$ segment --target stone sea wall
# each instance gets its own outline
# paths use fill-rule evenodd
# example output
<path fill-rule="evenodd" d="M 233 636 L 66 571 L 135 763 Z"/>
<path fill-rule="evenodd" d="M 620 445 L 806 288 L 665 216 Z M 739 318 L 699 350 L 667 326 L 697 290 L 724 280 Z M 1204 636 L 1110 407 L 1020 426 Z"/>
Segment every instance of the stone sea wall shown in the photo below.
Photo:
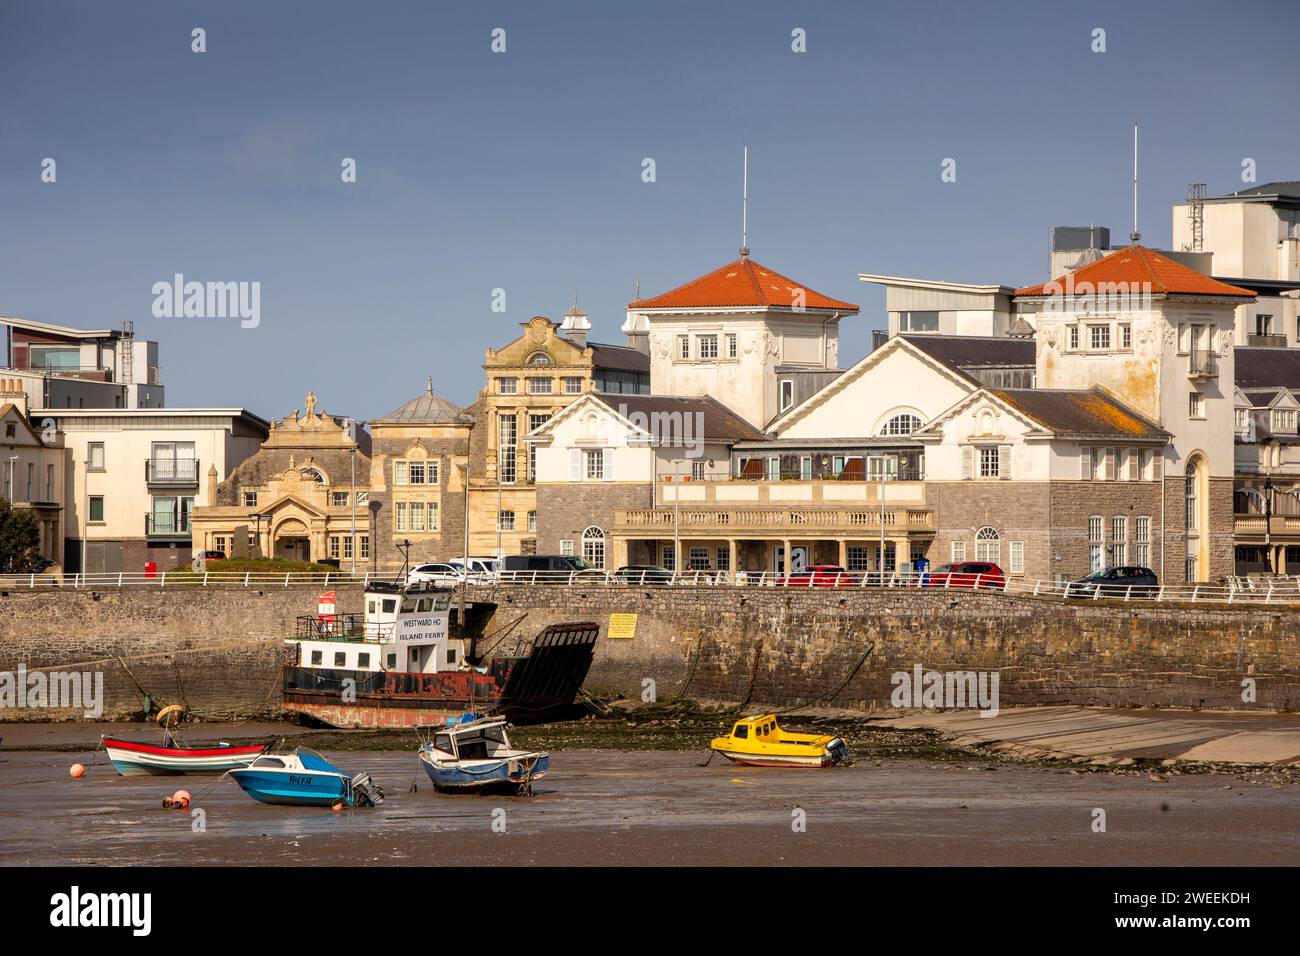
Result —
<path fill-rule="evenodd" d="M 504 653 L 551 622 L 592 619 L 603 627 L 587 690 L 639 696 L 651 680 L 658 699 L 684 696 L 786 705 L 814 701 L 846 706 L 888 706 L 892 673 L 914 669 L 998 671 L 1002 706 L 1054 703 L 1197 707 L 1294 708 L 1300 699 L 1300 616 L 1295 609 L 1156 605 L 1124 606 L 972 593 L 862 590 L 579 588 L 538 587 L 483 590 L 471 596 L 497 603 L 484 646 L 497 644 L 494 632 L 523 617 L 497 647 Z M 315 612 L 315 592 L 297 588 L 0 592 L 0 673 L 19 666 L 104 672 L 106 717 L 139 713 L 146 693 L 159 703 L 183 702 L 198 719 L 269 717 L 279 713 L 279 671 L 296 616 Z M 636 614 L 632 638 L 609 637 L 610 614 Z M 0 720 L 59 718 L 72 713 L 5 709 Z M 360 610 L 359 588 L 337 588 L 340 612 Z M 1242 703 L 1242 681 L 1253 680 L 1257 701 Z"/>

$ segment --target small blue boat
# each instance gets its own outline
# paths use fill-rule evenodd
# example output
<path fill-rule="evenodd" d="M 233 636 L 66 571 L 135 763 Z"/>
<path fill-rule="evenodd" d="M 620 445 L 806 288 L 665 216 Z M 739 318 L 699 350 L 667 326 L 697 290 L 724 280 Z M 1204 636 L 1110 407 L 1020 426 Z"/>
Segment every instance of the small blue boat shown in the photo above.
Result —
<path fill-rule="evenodd" d="M 516 750 L 511 747 L 506 731 L 507 720 L 503 717 L 482 717 L 472 714 L 465 714 L 458 718 L 451 718 L 445 726 L 435 730 L 432 741 L 420 745 L 419 758 L 436 791 L 447 793 L 486 793 L 531 794 L 532 783 L 546 774 L 549 768 L 549 753 Z"/>
<path fill-rule="evenodd" d="M 302 806 L 332 806 L 339 804 L 348 807 L 374 806 L 383 801 L 383 792 L 365 772 L 351 777 L 328 762 L 318 753 L 306 747 L 299 747 L 291 754 L 266 754 L 257 758 L 246 768 L 230 771 L 230 775 L 246 793 L 261 803 Z"/>

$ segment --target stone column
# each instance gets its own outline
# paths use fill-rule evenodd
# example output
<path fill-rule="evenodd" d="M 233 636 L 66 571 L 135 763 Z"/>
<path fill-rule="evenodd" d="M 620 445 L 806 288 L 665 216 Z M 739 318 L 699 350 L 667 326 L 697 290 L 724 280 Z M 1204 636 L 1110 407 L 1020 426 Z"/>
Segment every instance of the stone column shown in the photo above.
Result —
<path fill-rule="evenodd" d="M 792 568 L 792 546 L 790 538 L 784 538 L 782 542 L 784 558 L 783 563 L 782 572 L 788 575 Z"/>
<path fill-rule="evenodd" d="M 837 539 L 838 549 L 838 565 L 843 568 L 847 568 L 847 540 L 843 538 Z"/>
<path fill-rule="evenodd" d="M 733 577 L 740 570 L 738 564 L 738 551 L 737 542 L 734 537 L 728 537 L 727 543 L 729 558 L 729 572 Z"/>

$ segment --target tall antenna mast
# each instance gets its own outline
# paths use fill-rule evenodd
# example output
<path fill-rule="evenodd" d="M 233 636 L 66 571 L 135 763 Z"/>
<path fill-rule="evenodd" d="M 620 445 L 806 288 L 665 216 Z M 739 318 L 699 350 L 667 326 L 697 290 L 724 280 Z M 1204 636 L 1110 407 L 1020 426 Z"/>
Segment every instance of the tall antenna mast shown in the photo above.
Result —
<path fill-rule="evenodd" d="M 749 249 L 747 243 L 747 208 L 748 190 L 747 186 L 748 174 L 748 148 L 746 144 L 743 150 L 742 204 L 742 243 L 739 251 L 741 258 L 749 256 Z"/>
<path fill-rule="evenodd" d="M 1133 127 L 1133 178 L 1132 182 L 1133 190 L 1133 227 L 1130 237 L 1131 242 L 1135 244 L 1139 242 L 1140 236 L 1138 229 L 1138 124 L 1136 121 Z"/>

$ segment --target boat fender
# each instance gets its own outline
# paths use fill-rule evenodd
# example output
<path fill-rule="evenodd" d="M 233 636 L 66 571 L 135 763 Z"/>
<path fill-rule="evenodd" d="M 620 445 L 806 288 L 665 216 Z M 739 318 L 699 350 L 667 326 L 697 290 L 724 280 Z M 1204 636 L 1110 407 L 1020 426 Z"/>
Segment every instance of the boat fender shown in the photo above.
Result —
<path fill-rule="evenodd" d="M 177 791 L 171 796 L 163 798 L 162 806 L 167 809 L 175 809 L 182 810 L 188 808 L 191 802 L 191 796 L 189 792 L 183 789 Z"/>

